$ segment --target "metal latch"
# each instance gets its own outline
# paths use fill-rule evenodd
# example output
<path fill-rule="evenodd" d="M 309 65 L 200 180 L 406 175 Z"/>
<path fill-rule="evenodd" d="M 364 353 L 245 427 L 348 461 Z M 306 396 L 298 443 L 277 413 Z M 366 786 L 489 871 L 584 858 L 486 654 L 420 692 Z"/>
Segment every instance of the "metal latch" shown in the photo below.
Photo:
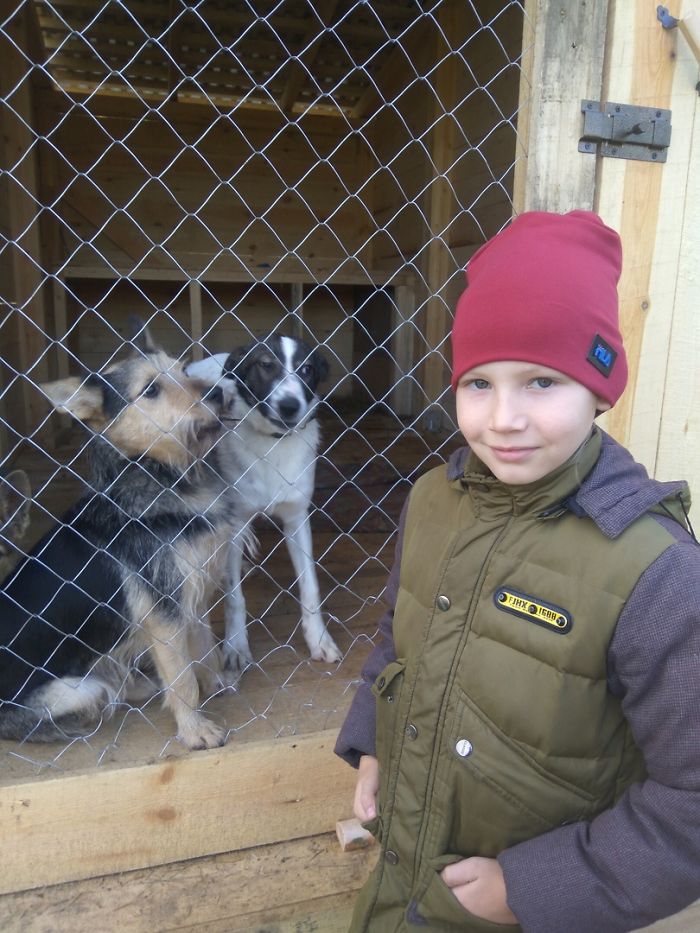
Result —
<path fill-rule="evenodd" d="M 578 145 L 578 151 L 616 158 L 650 161 L 665 162 L 671 135 L 671 110 L 612 103 L 601 105 L 598 101 L 583 100 L 580 107 L 584 116 L 583 132 Z"/>

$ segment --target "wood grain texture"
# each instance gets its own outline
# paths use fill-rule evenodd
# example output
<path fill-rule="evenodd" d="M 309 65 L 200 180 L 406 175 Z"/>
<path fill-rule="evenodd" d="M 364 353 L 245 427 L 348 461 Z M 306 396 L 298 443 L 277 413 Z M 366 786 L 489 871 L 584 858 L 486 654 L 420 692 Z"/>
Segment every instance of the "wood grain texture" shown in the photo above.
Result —
<path fill-rule="evenodd" d="M 568 211 L 574 209 L 592 209 L 594 200 L 595 158 L 577 152 L 582 121 L 580 107 L 581 99 L 600 99 L 601 92 L 608 2 L 565 4 L 539 0 L 526 5 L 525 40 L 534 35 L 534 43 L 527 44 L 519 106 L 524 110 L 523 126 L 519 128 L 519 145 L 527 151 L 527 166 L 516 174 L 515 204 L 522 210 Z"/>

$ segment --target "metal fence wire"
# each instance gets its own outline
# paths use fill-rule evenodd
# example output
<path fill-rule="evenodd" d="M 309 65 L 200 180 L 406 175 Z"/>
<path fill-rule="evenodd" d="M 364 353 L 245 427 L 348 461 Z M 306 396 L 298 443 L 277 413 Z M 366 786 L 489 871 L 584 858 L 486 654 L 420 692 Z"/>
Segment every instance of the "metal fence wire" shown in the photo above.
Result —
<path fill-rule="evenodd" d="M 26 0 L 0 5 L 1 181 L 0 568 L 4 576 L 0 630 L 0 757 L 4 776 L 50 767 L 70 768 L 333 727 L 341 721 L 376 633 L 400 509 L 412 481 L 458 446 L 448 386 L 447 336 L 466 261 L 511 216 L 513 180 L 520 161 L 516 132 L 518 112 L 529 92 L 522 79 L 524 4 L 507 0 L 263 0 Z M 310 393 L 288 378 L 291 370 L 319 396 L 311 404 L 321 438 L 303 417 Z M 298 509 L 313 487 L 309 542 Z M 252 515 L 257 546 L 242 551 L 246 524 Z M 240 587 L 228 568 L 234 550 L 242 560 Z M 318 608 L 330 641 L 319 647 Z M 236 375 L 210 391 L 225 366 Z M 280 334 L 305 341 L 303 346 L 275 340 Z M 287 553 L 285 531 L 297 553 L 293 564 Z M 320 607 L 314 607 L 313 575 L 320 589 Z"/>

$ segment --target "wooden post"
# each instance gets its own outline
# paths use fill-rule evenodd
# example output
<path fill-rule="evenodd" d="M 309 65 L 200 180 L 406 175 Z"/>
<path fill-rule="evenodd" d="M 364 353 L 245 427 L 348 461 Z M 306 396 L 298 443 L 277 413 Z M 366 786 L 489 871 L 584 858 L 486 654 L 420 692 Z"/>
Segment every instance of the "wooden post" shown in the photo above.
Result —
<path fill-rule="evenodd" d="M 413 385 L 414 375 L 407 375 L 413 372 L 414 362 L 414 346 L 415 326 L 413 322 L 416 307 L 415 288 L 410 285 L 397 285 L 394 290 L 394 298 L 392 310 L 392 323 L 391 350 L 395 366 L 395 384 L 391 393 L 391 407 L 400 418 L 413 415 Z"/>
<path fill-rule="evenodd" d="M 450 269 L 450 254 L 447 242 L 447 231 L 454 212 L 454 200 L 450 179 L 450 172 L 455 156 L 455 139 L 456 119 L 453 113 L 457 98 L 457 72 L 456 53 L 451 52 L 456 34 L 459 14 L 455 4 L 441 4 L 438 14 L 441 35 L 447 40 L 448 46 L 440 38 L 436 51 L 440 64 L 436 70 L 434 122 L 432 137 L 432 162 L 435 167 L 427 208 L 431 237 L 428 249 L 426 279 L 429 296 L 426 309 L 425 338 L 429 350 L 423 364 L 423 384 L 427 397 L 433 404 L 437 403 L 445 391 L 446 381 L 445 348 L 450 329 L 450 316 L 445 297 L 445 291 Z M 430 428 L 439 430 L 442 420 L 438 405 L 429 412 Z"/>
<path fill-rule="evenodd" d="M 3 165 L 7 171 L 6 228 L 9 234 L 12 278 L 11 299 L 16 307 L 15 345 L 4 349 L 17 369 L 28 376 L 22 382 L 21 422 L 17 427 L 28 433 L 36 427 L 46 411 L 47 405 L 33 385 L 49 378 L 46 354 L 46 317 L 38 206 L 41 202 L 34 134 L 30 128 L 35 126 L 32 85 L 27 73 L 30 65 L 10 43 L 5 43 L 5 52 L 0 58 L 0 92 L 5 101 L 0 112 L 2 125 L 0 147 Z M 19 48 L 28 48 L 29 42 L 25 10 L 16 14 L 4 27 Z M 4 20 L 17 6 L 4 0 L 0 5 L 0 14 Z"/>
<path fill-rule="evenodd" d="M 67 340 L 68 325 L 67 318 L 67 305 L 65 284 L 62 280 L 54 279 L 52 284 L 55 339 L 64 347 Z M 59 349 L 56 358 L 56 373 L 58 379 L 69 376 L 69 363 L 68 354 Z"/>
<path fill-rule="evenodd" d="M 201 360 L 203 357 L 203 350 L 201 342 L 203 331 L 201 285 L 198 280 L 192 279 L 189 284 L 190 316 L 190 332 L 192 343 L 191 356 L 193 360 Z"/>
<path fill-rule="evenodd" d="M 292 320 L 292 336 L 304 339 L 303 293 L 303 283 L 299 282 L 293 282 L 290 286 L 290 313 L 293 315 Z"/>
<path fill-rule="evenodd" d="M 580 108 L 581 99 L 600 100 L 601 96 L 608 0 L 585 4 L 575 3 L 564 4 L 550 0 L 526 0 L 523 45 L 524 52 L 520 91 L 517 153 L 527 155 L 517 163 L 514 184 L 514 206 L 516 213 L 528 210 L 568 211 L 574 209 L 592 209 L 594 202 L 596 159 L 577 152 L 582 120 Z"/>

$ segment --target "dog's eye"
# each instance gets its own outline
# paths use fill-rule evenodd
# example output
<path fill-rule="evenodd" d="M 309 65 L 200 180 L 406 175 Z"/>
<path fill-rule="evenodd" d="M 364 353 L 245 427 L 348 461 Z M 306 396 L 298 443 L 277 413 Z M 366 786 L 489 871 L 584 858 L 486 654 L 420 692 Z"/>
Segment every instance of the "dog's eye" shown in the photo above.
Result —
<path fill-rule="evenodd" d="M 151 399 L 155 398 L 159 395 L 160 391 L 160 386 L 156 382 L 152 382 L 144 389 L 142 393 L 142 397 Z"/>
<path fill-rule="evenodd" d="M 302 377 L 306 378 L 311 376 L 313 372 L 313 368 L 312 365 L 307 363 L 302 365 L 299 369 L 299 373 Z"/>
<path fill-rule="evenodd" d="M 258 364 L 263 371 L 270 371 L 273 367 L 273 362 L 269 359 L 265 358 L 261 358 L 258 362 Z"/>

